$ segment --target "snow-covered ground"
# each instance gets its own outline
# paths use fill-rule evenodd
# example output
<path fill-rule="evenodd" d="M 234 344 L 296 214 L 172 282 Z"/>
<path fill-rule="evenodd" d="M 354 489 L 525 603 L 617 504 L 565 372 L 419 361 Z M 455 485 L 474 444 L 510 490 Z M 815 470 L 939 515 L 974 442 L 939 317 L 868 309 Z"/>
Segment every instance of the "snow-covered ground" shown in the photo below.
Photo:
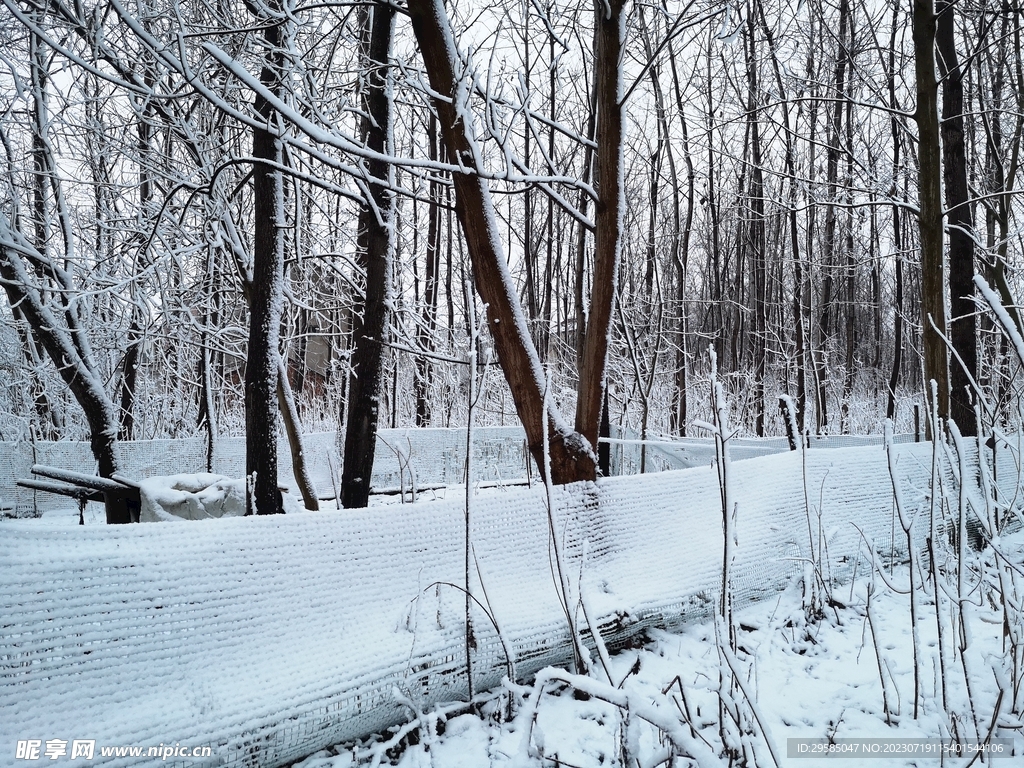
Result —
<path fill-rule="evenodd" d="M 729 554 L 732 592 L 743 609 L 733 617 L 734 639 L 705 621 L 719 606 L 724 544 L 720 476 L 708 467 L 553 488 L 495 488 L 468 503 L 454 487 L 441 500 L 388 508 L 106 527 L 98 510 L 88 509 L 81 528 L 75 512 L 0 523 L 0 616 L 6 619 L 0 658 L 0 736 L 10 743 L 39 735 L 95 738 L 101 744 L 153 744 L 170 740 L 213 746 L 218 765 L 279 766 L 350 738 L 364 741 L 304 760 L 307 766 L 396 763 L 408 766 L 690 766 L 723 766 L 730 751 L 750 765 L 820 765 L 789 740 L 885 739 L 880 749 L 912 746 L 892 739 L 959 738 L 972 745 L 991 737 L 1020 736 L 1024 673 L 1024 540 L 1005 537 L 979 554 L 952 546 L 958 503 L 989 516 L 1020 522 L 1012 451 L 1001 451 L 1000 483 L 968 483 L 960 499 L 949 466 L 938 475 L 943 494 L 931 495 L 932 447 L 924 444 L 779 454 L 737 464 L 728 484 L 735 538 Z M 544 667 L 568 661 L 574 637 L 589 644 L 592 626 L 611 643 L 650 643 L 612 658 L 593 646 L 588 676 Z M 496 686 L 509 668 L 516 683 L 483 695 L 472 709 L 456 702 L 466 690 L 466 581 L 474 592 L 472 682 L 478 689 Z M 892 474 L 914 528 L 905 534 L 894 506 Z M 398 734 L 364 737 L 409 716 L 419 719 Z M 907 555 L 909 539 L 917 568 L 887 565 Z M 918 755 L 903 764 L 940 765 L 937 757 Z M 557 573 L 553 556 L 561 547 L 565 568 Z M 900 764 L 885 751 L 874 765 Z M 472 523 L 471 548 L 465 547 L 467 514 Z M 570 627 L 562 600 L 574 608 Z M 465 575 L 469 553 L 476 572 Z"/>
<path fill-rule="evenodd" d="M 820 617 L 809 621 L 796 588 L 737 612 L 736 666 L 744 685 L 729 696 L 744 725 L 739 739 L 756 765 L 784 764 L 804 768 L 827 766 L 964 766 L 970 762 L 972 745 L 988 742 L 996 768 L 1024 765 L 1024 743 L 1020 729 L 993 728 L 993 713 L 998 702 L 1003 726 L 1009 723 L 1002 612 L 982 587 L 974 593 L 978 605 L 969 611 L 969 645 L 965 656 L 971 687 L 964 685 L 964 663 L 951 638 L 946 614 L 943 643 L 947 705 L 944 709 L 934 597 L 922 596 L 917 626 L 921 693 L 918 716 L 914 718 L 914 644 L 908 595 L 895 592 L 879 579 L 862 577 L 834 592 L 836 604 Z M 613 686 L 629 698 L 632 712 L 595 696 L 580 696 L 567 673 L 551 672 L 544 685 L 509 685 L 479 697 L 476 707 L 456 706 L 428 713 L 410 712 L 411 725 L 353 744 L 342 744 L 297 763 L 296 768 L 348 768 L 355 765 L 396 765 L 402 768 L 482 768 L 486 766 L 603 768 L 607 766 L 699 765 L 686 757 L 669 758 L 668 738 L 644 719 L 647 706 L 669 713 L 724 766 L 719 716 L 722 658 L 714 622 L 704 622 L 677 632 L 651 631 L 648 644 L 612 655 L 610 669 Z M 828 758 L 810 756 L 822 746 L 808 746 L 803 756 L 793 739 L 843 744 L 843 739 L 865 739 Z M 951 723 L 946 711 L 955 713 L 968 757 L 953 759 L 948 751 Z M 890 575 L 893 587 L 909 582 L 905 565 Z M 1002 550 L 1021 555 L 1024 537 L 1018 536 Z M 880 667 L 886 676 L 888 718 L 880 678 Z M 595 686 L 601 693 L 603 671 L 594 670 Z M 873 593 L 868 621 L 868 591 Z"/>

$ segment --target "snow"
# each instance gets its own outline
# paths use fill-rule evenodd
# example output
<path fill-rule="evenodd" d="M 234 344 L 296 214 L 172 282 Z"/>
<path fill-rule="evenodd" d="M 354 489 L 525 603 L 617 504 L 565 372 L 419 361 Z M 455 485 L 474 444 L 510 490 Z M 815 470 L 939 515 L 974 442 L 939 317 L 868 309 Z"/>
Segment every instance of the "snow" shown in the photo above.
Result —
<path fill-rule="evenodd" d="M 184 520 L 196 520 L 229 516 L 241 516 L 245 514 L 245 481 L 207 473 L 195 473 L 154 477 L 140 482 L 141 509 L 139 522 L 154 522 Z"/>
<path fill-rule="evenodd" d="M 96 739 L 99 744 L 209 743 L 222 765 L 278 765 L 383 728 L 465 694 L 464 597 L 464 556 L 465 498 L 387 508 L 204 520 L 180 525 L 55 527 L 24 519 L 4 521 L 0 541 L 0 612 L 5 624 L 0 671 L 0 740 L 43 738 Z M 721 500 L 715 468 L 708 467 L 550 489 L 550 498 L 572 590 L 586 596 L 587 612 L 612 650 L 658 628 L 681 629 L 694 658 L 719 665 L 708 625 L 693 626 L 713 613 L 721 578 Z M 852 575 L 864 537 L 880 556 L 900 551 L 906 540 L 894 519 L 885 448 L 872 447 L 765 456 L 734 466 L 731 491 L 737 514 L 733 591 L 737 611 L 753 603 L 776 604 L 779 589 L 798 590 L 813 537 L 828 543 L 818 567 L 838 601 L 861 606 L 828 578 Z M 569 635 L 551 570 L 547 489 L 533 488 L 478 498 L 473 504 L 473 590 L 500 628 L 501 638 L 482 611 L 474 613 L 476 690 L 497 686 L 508 672 L 505 649 L 512 651 L 518 683 L 549 665 L 569 662 Z M 778 694 L 780 703 L 760 701 L 779 745 L 789 730 L 822 725 L 826 702 L 836 722 L 867 729 L 879 721 L 877 693 L 868 693 L 869 664 L 849 679 L 863 681 L 853 693 L 808 691 L 808 703 L 787 710 L 802 676 L 841 674 L 848 663 L 821 655 L 828 624 L 805 631 L 787 607 L 769 620 L 739 619 L 738 661 L 749 666 L 754 651 L 741 626 L 758 627 L 757 648 L 789 636 L 791 671 L 774 673 L 758 656 L 747 681 L 758 697 Z M 582 764 L 613 754 L 616 743 L 547 721 L 551 708 L 546 698 L 537 713 L 545 749 L 575 754 Z M 926 505 L 932 445 L 914 444 L 892 447 L 907 505 Z M 504 754 L 522 754 L 525 730 L 496 733 L 464 719 L 452 734 L 451 755 L 474 755 L 499 743 Z M 930 732 L 930 721 L 908 722 L 905 656 L 897 637 L 880 641 L 900 691 L 901 726 Z M 716 676 L 695 668 L 682 678 L 697 702 Z M 980 723 L 992 677 L 983 654 L 976 665 Z M 983 602 L 976 610 L 975 642 L 999 631 Z M 583 720 L 611 722 L 613 712 L 592 704 Z M 898 623 L 906 608 L 887 608 L 878 594 L 878 615 Z M 612 680 L 622 679 L 636 658 L 613 659 Z M 426 742 L 403 760 L 427 760 Z M 920 638 L 929 643 L 929 621 L 920 619 Z M 551 687 L 565 683 L 565 673 L 550 672 Z M 527 697 L 516 683 L 507 686 L 515 698 Z M 173 487 L 163 480 L 154 491 L 169 494 Z M 657 664 L 641 660 L 641 673 Z"/>
<path fill-rule="evenodd" d="M 614 765 L 627 741 L 641 765 L 652 765 L 665 750 L 653 727 L 638 721 L 655 703 L 670 701 L 689 713 L 699 742 L 721 747 L 717 727 L 719 653 L 713 622 L 707 621 L 673 632 L 653 630 L 645 647 L 621 652 L 611 659 L 620 704 L 631 699 L 634 719 L 627 722 L 622 708 L 597 698 L 606 692 L 595 680 L 585 681 L 557 670 L 542 670 L 538 680 L 573 680 L 578 689 L 593 690 L 595 697 L 582 701 L 563 685 L 506 685 L 475 711 L 456 715 L 426 730 L 422 741 L 406 749 L 396 763 L 400 768 L 527 767 L 563 764 L 587 768 Z M 745 688 L 754 696 L 766 730 L 760 753 L 771 764 L 766 752 L 769 738 L 782 764 L 811 768 L 834 765 L 836 760 L 788 756 L 790 739 L 883 739 L 896 745 L 900 739 L 938 739 L 948 733 L 934 677 L 926 682 L 926 706 L 920 719 L 911 719 L 907 707 L 913 685 L 911 636 L 906 596 L 875 587 L 872 610 L 886 669 L 892 673 L 891 688 L 899 692 L 902 711 L 888 724 L 882 712 L 882 691 L 866 613 L 867 591 L 872 581 L 866 575 L 842 590 L 844 604 L 817 621 L 807 621 L 798 590 L 793 589 L 737 612 L 739 651 L 735 663 L 745 674 Z M 999 613 L 988 607 L 977 614 L 968 659 L 976 674 L 971 680 L 981 726 L 987 728 L 999 691 L 991 666 L 1002 655 Z M 383 735 L 356 743 L 337 745 L 298 764 L 297 768 L 345 768 L 366 762 Z M 846 760 L 841 765 L 938 766 L 937 758 L 891 757 L 875 760 Z M 920 624 L 930 670 L 937 665 L 935 623 L 927 620 Z M 970 710 L 962 685 L 955 704 L 964 714 Z M 503 698 L 517 703 L 513 717 L 502 716 Z M 893 577 L 905 582 L 908 577 L 905 567 L 898 567 Z M 1017 536 L 1015 553 L 1020 556 L 1024 538 Z M 969 739 L 980 738 L 970 725 Z M 1015 765 L 1011 759 L 994 765 Z M 946 762 L 956 767 L 966 760 Z M 1024 748 L 1018 736 L 1016 749 Z"/>

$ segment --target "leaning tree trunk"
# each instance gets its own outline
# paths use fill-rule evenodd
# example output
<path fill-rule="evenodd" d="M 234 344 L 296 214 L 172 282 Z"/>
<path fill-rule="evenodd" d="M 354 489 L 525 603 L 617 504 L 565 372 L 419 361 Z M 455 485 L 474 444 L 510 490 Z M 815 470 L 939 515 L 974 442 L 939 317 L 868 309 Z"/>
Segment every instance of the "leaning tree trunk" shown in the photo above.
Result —
<path fill-rule="evenodd" d="M 101 476 L 109 478 L 118 471 L 117 435 L 118 431 L 117 411 L 105 389 L 101 375 L 96 371 L 90 348 L 86 341 L 73 306 L 68 304 L 64 311 L 65 325 L 51 312 L 20 254 L 26 253 L 39 264 L 47 260 L 19 233 L 10 229 L 7 219 L 0 213 L 0 278 L 12 307 L 17 307 L 28 324 L 37 343 L 45 350 L 82 409 L 90 429 L 90 443 Z M 131 518 L 126 498 L 108 495 L 105 502 L 107 523 L 131 523 Z M 50 271 L 59 275 L 62 269 L 54 263 Z M 70 289 L 70 280 L 60 279 L 65 289 Z M 74 297 L 64 292 L 64 301 L 72 302 Z"/>
<path fill-rule="evenodd" d="M 487 307 L 487 324 L 501 366 L 526 433 L 528 445 L 540 471 L 546 475 L 549 461 L 551 481 L 557 484 L 596 478 L 596 457 L 591 445 L 596 444 L 599 410 L 595 419 L 593 439 L 590 443 L 566 424 L 545 393 L 546 377 L 530 335 L 523 307 L 519 302 L 499 237 L 494 208 L 487 182 L 477 173 L 481 158 L 464 116 L 469 113 L 460 102 L 462 89 L 454 74 L 458 54 L 442 0 L 410 0 L 409 11 L 431 86 L 438 96 L 434 101 L 448 156 L 467 170 L 453 174 L 457 212 L 470 256 L 476 288 Z M 592 301 L 591 323 L 596 304 Z"/>
<path fill-rule="evenodd" d="M 390 5 L 382 3 L 370 5 L 369 75 L 363 131 L 368 148 L 378 156 L 366 162 L 371 179 L 381 182 L 371 186 L 372 203 L 363 204 L 359 217 L 357 257 L 365 271 L 365 295 L 361 314 L 357 309 L 347 411 L 345 442 L 341 486 L 341 501 L 345 508 L 367 507 L 377 434 L 387 314 L 388 286 L 392 245 L 391 226 L 393 195 L 384 185 L 388 177 L 388 165 L 381 157 L 387 154 L 391 122 L 391 108 L 386 69 L 391 46 L 395 9 Z"/>

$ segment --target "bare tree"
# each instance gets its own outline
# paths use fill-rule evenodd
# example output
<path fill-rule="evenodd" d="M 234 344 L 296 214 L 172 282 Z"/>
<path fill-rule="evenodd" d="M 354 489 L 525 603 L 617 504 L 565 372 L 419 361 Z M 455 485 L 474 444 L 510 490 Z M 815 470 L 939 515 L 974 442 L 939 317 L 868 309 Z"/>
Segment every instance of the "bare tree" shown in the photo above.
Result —
<path fill-rule="evenodd" d="M 444 6 L 437 0 L 413 0 L 410 13 L 432 89 L 441 97 L 433 99 L 449 155 L 466 170 L 454 175 L 458 214 L 472 263 L 476 288 L 487 305 L 488 327 L 536 463 L 556 484 L 595 478 L 597 461 L 593 446 L 597 444 L 608 336 L 615 285 L 621 215 L 621 92 L 619 60 L 623 30 L 622 2 L 596 6 L 595 54 L 597 103 L 598 193 L 594 278 L 580 376 L 575 432 L 561 418 L 547 391 L 546 377 L 504 258 L 488 184 L 481 176 L 482 156 L 466 118 L 467 85 Z"/>

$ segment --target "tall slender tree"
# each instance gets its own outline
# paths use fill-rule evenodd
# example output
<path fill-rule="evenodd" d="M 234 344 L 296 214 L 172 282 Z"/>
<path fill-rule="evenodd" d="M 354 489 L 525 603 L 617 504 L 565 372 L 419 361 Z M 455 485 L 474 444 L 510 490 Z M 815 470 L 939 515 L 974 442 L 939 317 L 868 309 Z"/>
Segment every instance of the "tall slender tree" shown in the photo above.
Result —
<path fill-rule="evenodd" d="M 367 50 L 368 65 L 365 86 L 365 108 L 362 129 L 367 148 L 376 154 L 366 162 L 370 193 L 361 208 L 358 222 L 357 253 L 365 277 L 363 301 L 359 302 L 355 313 L 354 347 L 348 395 L 344 460 L 341 489 L 342 504 L 347 508 L 365 507 L 368 502 L 379 418 L 388 311 L 389 286 L 392 270 L 391 263 L 393 244 L 393 193 L 388 189 L 389 167 L 385 158 L 390 148 L 392 117 L 388 67 L 393 35 L 395 9 L 390 3 L 382 2 L 368 6 L 369 44 Z"/>

